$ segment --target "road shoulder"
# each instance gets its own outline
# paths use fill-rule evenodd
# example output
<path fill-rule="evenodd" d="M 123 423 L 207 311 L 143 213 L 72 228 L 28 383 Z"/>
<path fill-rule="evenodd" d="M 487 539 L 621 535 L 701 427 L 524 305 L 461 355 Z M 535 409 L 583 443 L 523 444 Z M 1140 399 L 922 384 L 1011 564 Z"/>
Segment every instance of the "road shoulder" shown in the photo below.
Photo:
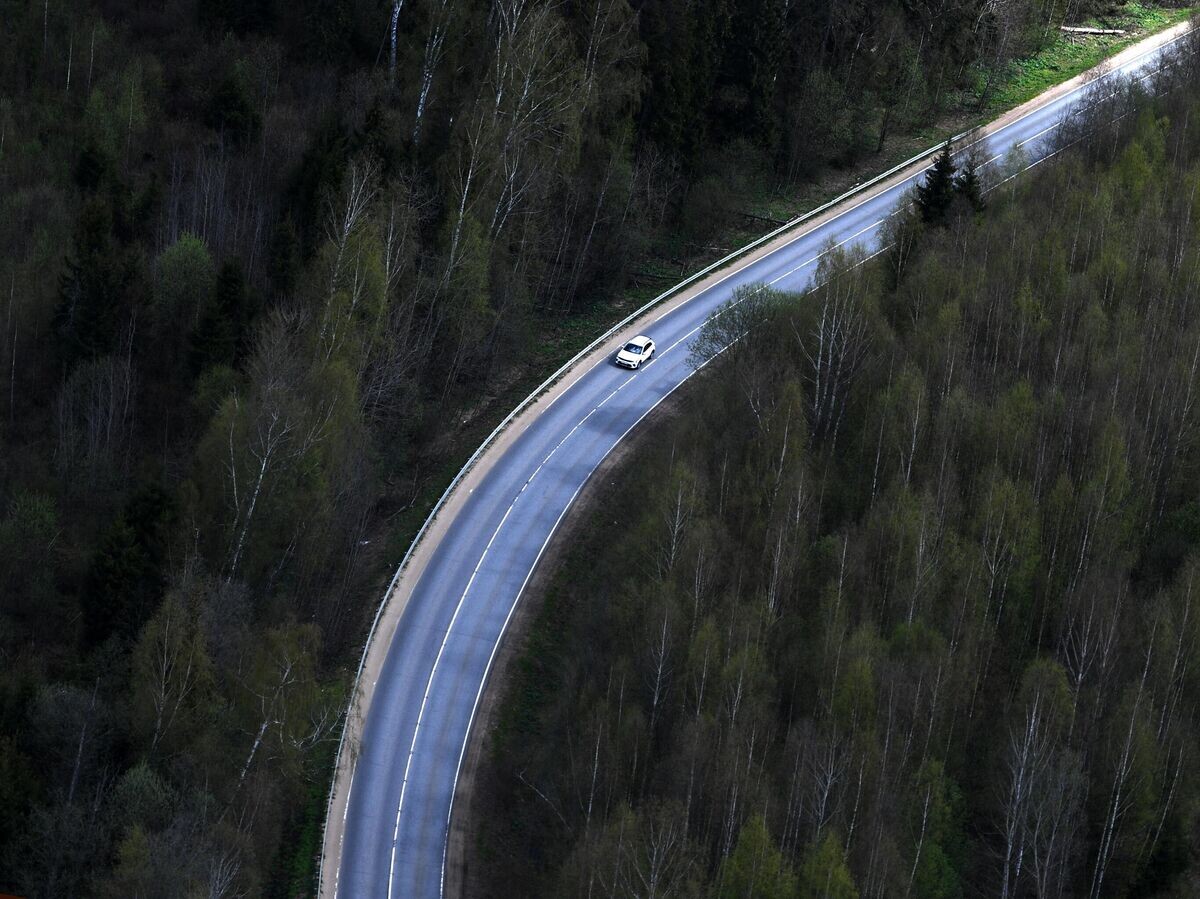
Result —
<path fill-rule="evenodd" d="M 521 412 L 482 452 L 436 513 L 383 600 L 377 623 L 369 642 L 347 716 L 341 751 L 336 766 L 322 845 L 320 897 L 329 899 L 335 895 L 346 817 L 362 733 L 375 686 L 403 612 L 431 556 L 452 525 L 468 497 L 517 438 L 588 370 L 611 354 L 616 336 L 587 352 Z M 649 330 L 653 322 L 762 258 L 799 239 L 870 198 L 892 188 L 928 166 L 928 157 L 921 159 L 762 244 L 668 298 L 627 324 L 626 332 Z M 1176 38 L 1191 26 L 1186 22 L 1134 44 L 1097 68 L 1066 82 L 1009 112 L 978 132 L 981 137 L 993 133 L 1090 81 L 1096 74 L 1121 65 Z M 469 790 L 470 770 L 465 768 L 459 779 L 452 822 L 464 816 L 457 799 Z M 484 730 L 477 722 L 468 738 L 467 756 L 477 752 L 478 734 Z M 623 451 L 613 451 L 597 471 L 608 470 L 609 461 L 622 457 Z M 543 559 L 534 581 L 553 568 Z M 567 520 L 553 543 L 571 531 Z M 491 680 L 495 681 L 502 659 L 498 656 Z M 529 614 L 519 607 L 515 616 Z M 512 645 L 511 631 L 504 642 Z M 484 695 L 493 689 L 489 682 Z"/>

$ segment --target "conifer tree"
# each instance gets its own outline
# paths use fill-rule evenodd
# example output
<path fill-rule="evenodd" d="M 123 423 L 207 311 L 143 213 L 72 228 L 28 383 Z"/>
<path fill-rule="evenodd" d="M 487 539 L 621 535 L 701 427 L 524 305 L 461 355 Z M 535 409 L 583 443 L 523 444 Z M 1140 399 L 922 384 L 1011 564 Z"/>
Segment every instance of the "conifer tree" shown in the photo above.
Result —
<path fill-rule="evenodd" d="M 157 484 L 151 483 L 134 492 L 121 513 L 104 534 L 91 560 L 81 598 L 83 634 L 86 645 L 97 645 L 115 632 L 127 640 L 132 638 L 156 609 L 166 582 L 164 572 L 167 556 L 167 540 L 176 510 L 173 498 Z"/>
<path fill-rule="evenodd" d="M 974 212 L 981 212 L 985 207 L 985 202 L 982 195 L 982 184 L 978 174 L 978 168 L 974 160 L 967 158 L 954 180 L 954 190 L 957 196 L 967 201 Z"/>
<path fill-rule="evenodd" d="M 954 198 L 956 168 L 953 161 L 950 142 L 946 141 L 934 164 L 926 175 L 923 183 L 917 185 L 915 202 L 920 212 L 922 220 L 927 224 L 939 224 L 944 223 Z"/>
<path fill-rule="evenodd" d="M 214 297 L 191 336 L 190 359 L 193 374 L 198 374 L 215 364 L 232 365 L 241 350 L 249 317 L 245 279 L 240 265 L 236 260 L 223 264 L 216 280 Z"/>
<path fill-rule="evenodd" d="M 55 325 L 63 361 L 69 366 L 82 359 L 103 355 L 111 350 L 116 338 L 123 278 L 117 250 L 112 239 L 113 219 L 111 207 L 102 197 L 94 197 L 85 202 L 79 216 L 72 254 L 66 259 L 59 286 L 59 301 L 55 316 Z"/>

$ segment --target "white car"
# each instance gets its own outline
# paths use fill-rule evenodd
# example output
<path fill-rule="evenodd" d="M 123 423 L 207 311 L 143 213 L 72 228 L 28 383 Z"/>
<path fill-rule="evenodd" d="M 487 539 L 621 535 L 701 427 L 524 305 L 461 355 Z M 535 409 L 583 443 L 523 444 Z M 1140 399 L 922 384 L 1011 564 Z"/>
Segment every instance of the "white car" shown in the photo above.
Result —
<path fill-rule="evenodd" d="M 636 370 L 645 362 L 649 361 L 657 350 L 653 340 L 646 336 L 640 335 L 627 342 L 617 353 L 614 361 L 617 365 Z"/>

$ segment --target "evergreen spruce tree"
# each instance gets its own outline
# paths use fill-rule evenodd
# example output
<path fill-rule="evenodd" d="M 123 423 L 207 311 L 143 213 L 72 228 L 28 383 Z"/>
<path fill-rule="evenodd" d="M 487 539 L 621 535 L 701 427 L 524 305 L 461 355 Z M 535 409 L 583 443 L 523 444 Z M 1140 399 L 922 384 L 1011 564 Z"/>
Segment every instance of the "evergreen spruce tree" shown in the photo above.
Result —
<path fill-rule="evenodd" d="M 166 584 L 164 570 L 167 552 L 167 541 L 176 511 L 174 499 L 157 484 L 149 484 L 134 492 L 123 510 L 104 533 L 91 559 L 81 598 L 84 642 L 88 645 L 98 645 L 115 632 L 127 640 L 133 638 L 157 607 Z"/>
<path fill-rule="evenodd" d="M 89 141 L 82 150 L 73 171 L 73 180 L 85 195 L 94 193 L 104 186 L 112 171 L 113 164 L 111 159 L 95 142 Z"/>
<path fill-rule="evenodd" d="M 213 299 L 190 337 L 190 362 L 193 375 L 197 375 L 213 365 L 232 365 L 238 357 L 250 317 L 245 281 L 240 264 L 235 260 L 223 264 L 216 280 Z"/>
<path fill-rule="evenodd" d="M 119 250 L 112 241 L 113 217 L 111 208 L 103 197 L 92 197 L 85 201 L 78 220 L 72 253 L 66 260 L 59 284 L 59 300 L 55 315 L 55 326 L 62 360 L 69 368 L 80 360 L 103 355 L 110 352 L 115 343 L 124 281 Z"/>
<path fill-rule="evenodd" d="M 946 141 L 932 169 L 927 173 L 923 182 L 916 187 L 916 204 L 920 212 L 922 220 L 927 224 L 944 224 L 955 195 L 955 166 L 952 159 L 950 142 Z"/>
<path fill-rule="evenodd" d="M 294 289 L 301 264 L 301 248 L 296 229 L 290 215 L 278 223 L 269 246 L 268 273 L 275 291 L 278 295 L 286 295 Z"/>
<path fill-rule="evenodd" d="M 982 195 L 982 185 L 978 175 L 977 167 L 974 161 L 968 158 L 964 163 L 961 170 L 954 179 L 954 190 L 957 196 L 967 201 L 974 212 L 981 212 L 985 207 L 985 202 Z"/>

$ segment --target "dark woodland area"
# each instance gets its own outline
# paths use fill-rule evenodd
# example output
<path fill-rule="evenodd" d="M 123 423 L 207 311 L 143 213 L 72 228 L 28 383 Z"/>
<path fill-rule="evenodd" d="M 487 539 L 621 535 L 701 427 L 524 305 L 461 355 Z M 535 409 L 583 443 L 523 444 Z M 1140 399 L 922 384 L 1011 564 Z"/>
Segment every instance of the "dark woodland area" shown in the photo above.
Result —
<path fill-rule="evenodd" d="M 1200 63 L 1184 55 L 1156 101 L 1131 86 L 1064 130 L 1056 159 L 979 197 L 964 166 L 944 170 L 893 229 L 894 247 L 873 263 L 830 255 L 821 285 L 800 298 L 749 289 L 709 325 L 697 359 L 745 335 L 695 379 L 671 422 L 659 426 L 594 503 L 583 542 L 567 553 L 519 660 L 493 735 L 475 813 L 473 873 L 483 895 L 741 897 L 1188 897 L 1200 894 L 1200 654 L 1200 217 Z"/>
<path fill-rule="evenodd" d="M 562 361 L 540 336 L 565 322 L 601 320 L 639 261 L 665 245 L 686 255 L 719 227 L 749 171 L 789 186 L 877 153 L 893 135 L 936 116 L 951 97 L 1050 39 L 1059 23 L 1111 5 L 1063 0 L 569 0 L 154 0 L 0 0 L 0 889 L 32 896 L 297 896 L 311 893 L 330 766 L 359 650 L 386 580 L 423 513 L 503 398 Z M 880 493 L 932 528 L 955 517 L 929 472 L 931 449 L 922 443 L 908 493 L 881 467 Z M 820 524 L 827 570 L 864 501 L 831 467 Z M 1048 327 L 1035 311 L 1067 300 L 1030 294 L 1018 362 L 1040 372 Z M 744 809 L 761 808 L 790 859 L 811 833 L 743 792 L 726 820 L 740 827 Z M 714 794 L 705 821 L 689 824 L 688 853 L 712 853 L 729 796 Z M 922 395 L 918 374 L 951 385 L 962 379 L 898 361 L 891 391 L 908 399 Z M 851 608 L 864 683 L 892 631 L 871 631 Z M 949 716 L 962 672 L 947 660 L 939 683 L 939 715 Z M 748 744 L 756 765 L 776 765 L 779 734 L 762 733 Z M 600 834 L 635 795 L 611 784 Z M 917 303 L 923 341 L 952 308 Z M 780 641 L 765 629 L 743 651 L 765 661 Z M 859 452 L 854 415 L 848 414 L 836 441 Z M 1145 183 L 1161 186 L 1162 158 L 1147 155 Z M 1149 520 L 1192 527 L 1173 504 Z M 1030 469 L 1015 469 L 1011 491 L 1023 503 Z M 1041 380 L 1027 392 L 1014 385 L 1009 403 L 1035 403 Z M 1183 478 L 1187 455 L 1164 462 L 1164 477 Z M 1116 656 L 1102 676 L 1125 679 L 1128 659 Z M 808 547 L 809 523 L 778 538 Z M 668 616 L 672 647 L 691 625 Z M 1087 307 L 1099 335 L 1112 309 Z M 676 708 L 646 732 L 674 732 Z M 1149 686 L 1134 698 L 1138 719 L 1151 706 Z M 1163 725 L 1170 748 L 1182 723 L 1178 714 Z M 1060 462 L 1068 501 L 1076 463 Z M 1127 377 L 1120 402 L 1144 396 Z M 897 398 L 890 429 L 912 411 Z M 874 356 L 858 387 L 879 380 Z M 1088 560 L 1109 551 L 1097 531 Z M 1134 261 L 1112 255 L 1113 279 Z M 954 618 L 928 619 L 928 638 Z M 932 612 L 940 591 L 917 590 Z M 1115 498 L 1095 513 L 1107 528 Z M 1114 404 L 1112 436 L 1127 418 Z M 1119 298 L 1122 316 L 1144 308 Z M 1140 340 L 1136 317 L 1121 334 Z M 947 580 L 959 562 L 934 569 Z"/>

